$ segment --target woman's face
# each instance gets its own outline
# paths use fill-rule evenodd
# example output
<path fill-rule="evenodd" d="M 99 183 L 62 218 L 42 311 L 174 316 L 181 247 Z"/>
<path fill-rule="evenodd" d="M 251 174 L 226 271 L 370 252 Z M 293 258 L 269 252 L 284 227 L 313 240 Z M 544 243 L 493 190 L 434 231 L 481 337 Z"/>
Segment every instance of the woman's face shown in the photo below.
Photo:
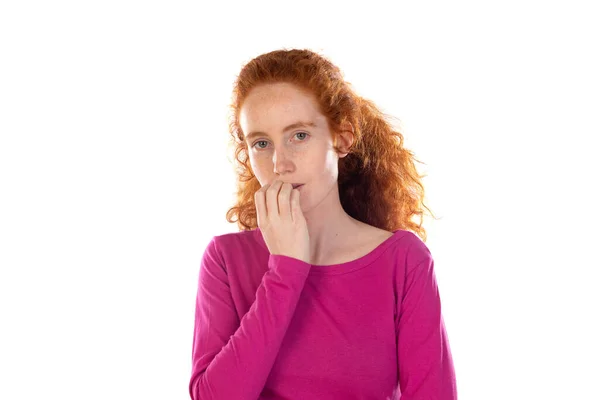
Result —
<path fill-rule="evenodd" d="M 338 164 L 338 156 L 333 148 L 332 136 L 327 124 L 326 117 L 319 112 L 316 100 L 290 83 L 277 83 L 258 86 L 251 90 L 240 110 L 240 123 L 248 149 L 250 165 L 261 186 L 278 179 L 284 182 L 303 184 L 300 188 L 301 204 L 303 211 L 320 202 L 335 186 L 337 191 Z"/>

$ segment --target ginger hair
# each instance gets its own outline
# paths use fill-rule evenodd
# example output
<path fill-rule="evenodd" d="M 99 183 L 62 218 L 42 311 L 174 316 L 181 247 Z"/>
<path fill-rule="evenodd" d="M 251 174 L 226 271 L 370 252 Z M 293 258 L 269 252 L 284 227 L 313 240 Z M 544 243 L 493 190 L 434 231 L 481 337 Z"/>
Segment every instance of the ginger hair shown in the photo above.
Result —
<path fill-rule="evenodd" d="M 240 109 L 249 92 L 258 85 L 284 82 L 295 84 L 298 88 L 314 95 L 321 113 L 326 117 L 336 151 L 342 151 L 337 145 L 337 135 L 343 125 L 349 122 L 352 127 L 354 140 L 347 155 L 338 161 L 338 181 L 340 201 L 345 212 L 355 219 L 376 227 L 390 231 L 398 229 L 411 230 L 425 242 L 428 236 L 422 225 L 424 210 L 431 211 L 424 203 L 424 188 L 420 179 L 427 175 L 419 175 L 415 165 L 416 160 L 413 153 L 403 146 L 404 137 L 391 121 L 390 117 L 380 111 L 373 102 L 357 95 L 349 82 L 345 82 L 341 70 L 324 56 L 307 49 L 282 49 L 260 55 L 243 66 L 234 84 L 229 120 L 230 144 L 235 150 L 237 185 L 237 203 L 226 212 L 227 222 L 237 222 L 240 230 L 250 230 L 257 227 L 257 220 L 254 195 L 261 186 L 251 169 L 247 146 L 239 121 Z M 420 222 L 415 222 L 417 216 Z"/>

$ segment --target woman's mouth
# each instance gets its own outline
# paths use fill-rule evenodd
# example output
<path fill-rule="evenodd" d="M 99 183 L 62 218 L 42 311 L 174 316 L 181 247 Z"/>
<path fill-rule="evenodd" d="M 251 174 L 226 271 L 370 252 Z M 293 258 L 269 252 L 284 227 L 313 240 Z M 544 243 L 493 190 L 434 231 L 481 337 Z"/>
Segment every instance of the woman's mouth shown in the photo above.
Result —
<path fill-rule="evenodd" d="M 292 184 L 293 188 L 294 189 L 295 189 L 303 185 L 304 184 Z"/>

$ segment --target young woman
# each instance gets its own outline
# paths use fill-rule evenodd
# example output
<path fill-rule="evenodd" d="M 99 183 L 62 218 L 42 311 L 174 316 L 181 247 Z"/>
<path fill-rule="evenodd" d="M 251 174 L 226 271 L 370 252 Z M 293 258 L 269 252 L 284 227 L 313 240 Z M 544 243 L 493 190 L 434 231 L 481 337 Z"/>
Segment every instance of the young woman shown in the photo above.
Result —
<path fill-rule="evenodd" d="M 279 50 L 258 56 L 243 67 L 235 83 L 230 128 L 239 169 L 237 204 L 226 214 L 229 222 L 237 220 L 240 232 L 214 236 L 207 246 L 200 265 L 189 389 L 191 399 L 251 399 L 362 399 L 449 400 L 457 398 L 454 367 L 442 314 L 432 255 L 425 244 L 426 231 L 411 218 L 423 215 L 423 189 L 412 153 L 403 147 L 403 136 L 393 128 L 373 103 L 358 96 L 343 78 L 340 70 L 324 57 L 309 50 Z"/>

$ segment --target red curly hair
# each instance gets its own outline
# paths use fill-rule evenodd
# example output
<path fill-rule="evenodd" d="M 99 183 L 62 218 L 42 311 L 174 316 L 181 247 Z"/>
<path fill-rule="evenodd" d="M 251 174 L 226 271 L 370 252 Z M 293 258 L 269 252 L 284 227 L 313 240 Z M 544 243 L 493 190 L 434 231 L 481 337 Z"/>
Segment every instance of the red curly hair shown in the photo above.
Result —
<path fill-rule="evenodd" d="M 256 85 L 284 82 L 291 83 L 315 96 L 321 112 L 327 119 L 329 128 L 332 133 L 335 151 L 341 151 L 337 145 L 337 136 L 343 123 L 349 122 L 353 128 L 354 141 L 346 157 L 339 159 L 338 183 L 341 205 L 351 217 L 373 226 L 390 231 L 398 229 L 411 230 L 425 242 L 428 236 L 422 226 L 424 210 L 431 211 L 424 203 L 424 188 L 416 168 L 414 154 L 403 146 L 404 137 L 397 129 L 393 128 L 388 116 L 382 113 L 373 102 L 358 96 L 344 79 L 341 70 L 325 57 L 307 49 L 282 49 L 263 54 L 253 59 L 243 67 L 234 84 L 229 125 L 231 137 L 230 145 L 235 148 L 236 172 L 238 177 L 236 205 L 228 210 L 226 216 L 228 223 L 237 222 L 240 230 L 250 230 L 257 227 L 257 220 L 254 195 L 261 186 L 250 167 L 247 147 L 239 121 L 240 108 L 249 93 Z M 412 220 L 416 215 L 420 218 L 418 224 Z"/>

